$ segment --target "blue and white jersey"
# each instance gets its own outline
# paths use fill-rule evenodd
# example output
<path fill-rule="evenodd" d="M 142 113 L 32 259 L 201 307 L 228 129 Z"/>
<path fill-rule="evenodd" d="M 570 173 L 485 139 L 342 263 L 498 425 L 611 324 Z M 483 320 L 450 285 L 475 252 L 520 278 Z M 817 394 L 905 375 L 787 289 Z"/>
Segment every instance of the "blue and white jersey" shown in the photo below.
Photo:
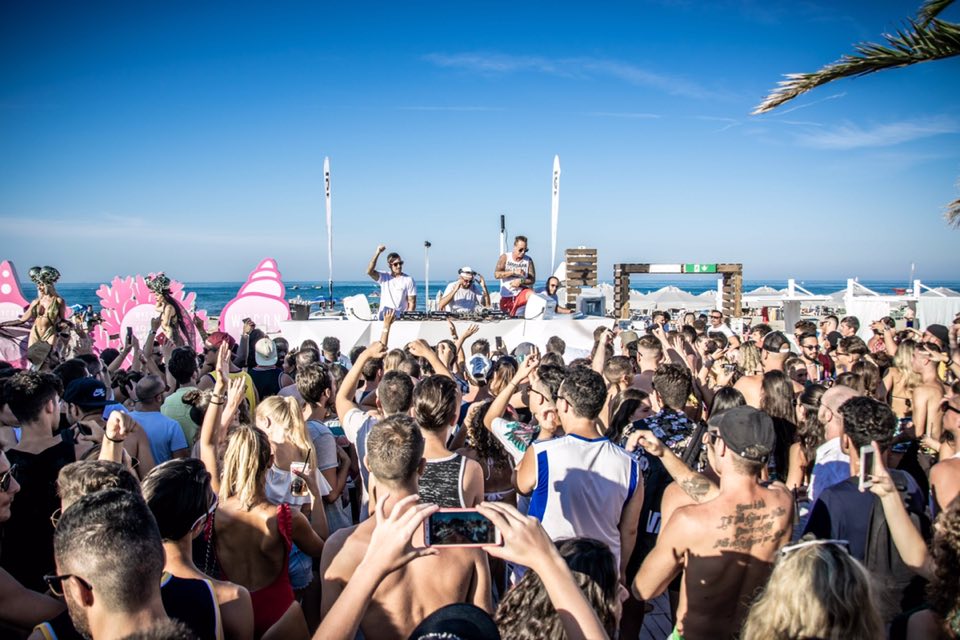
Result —
<path fill-rule="evenodd" d="M 562 437 L 533 443 L 536 462 L 537 480 L 530 502 L 529 515 L 536 517 L 553 540 L 576 537 L 587 537 L 596 539 L 607 544 L 620 565 L 620 541 L 619 524 L 623 508 L 633 495 L 641 481 L 637 462 L 622 449 L 605 438 L 588 439 L 574 434 L 568 434 Z"/>

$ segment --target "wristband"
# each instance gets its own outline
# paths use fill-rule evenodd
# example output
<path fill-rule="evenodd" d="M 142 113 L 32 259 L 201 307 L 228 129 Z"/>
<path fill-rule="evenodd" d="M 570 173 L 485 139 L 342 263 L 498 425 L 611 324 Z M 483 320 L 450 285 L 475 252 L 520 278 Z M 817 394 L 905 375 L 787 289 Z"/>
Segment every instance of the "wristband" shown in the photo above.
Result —
<path fill-rule="evenodd" d="M 105 434 L 104 433 L 104 438 L 109 441 L 116 443 L 121 443 L 125 440 L 121 439 L 117 439 L 111 438 Z"/>

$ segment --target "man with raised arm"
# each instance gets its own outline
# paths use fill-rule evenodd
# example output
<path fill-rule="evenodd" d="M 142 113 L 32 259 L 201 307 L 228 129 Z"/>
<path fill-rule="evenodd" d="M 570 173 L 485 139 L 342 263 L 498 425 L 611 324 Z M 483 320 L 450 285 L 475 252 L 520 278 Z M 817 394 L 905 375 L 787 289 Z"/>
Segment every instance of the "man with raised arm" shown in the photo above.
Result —
<path fill-rule="evenodd" d="M 386 310 L 394 310 L 398 317 L 407 311 L 416 311 L 416 288 L 413 278 L 403 272 L 403 260 L 397 252 L 390 252 L 387 257 L 389 271 L 383 272 L 377 270 L 377 261 L 386 248 L 382 243 L 377 248 L 367 267 L 367 275 L 381 286 L 379 316 L 382 320 Z"/>
<path fill-rule="evenodd" d="M 385 577 L 373 593 L 370 604 L 359 626 L 366 638 L 406 639 L 422 619 L 437 609 L 453 603 L 469 602 L 489 612 L 493 610 L 489 572 L 486 555 L 481 549 L 441 548 L 438 554 L 418 558 Z M 378 508 L 386 512 L 403 499 L 418 494 L 418 479 L 424 468 L 424 441 L 419 428 L 411 417 L 397 415 L 378 422 L 369 434 L 366 457 L 370 472 L 376 479 L 373 491 Z M 321 609 L 325 617 L 360 567 L 377 525 L 376 519 L 368 519 L 357 526 L 334 533 L 326 543 L 320 569 L 323 581 Z M 413 509 L 411 502 L 404 505 Z"/>
<path fill-rule="evenodd" d="M 502 253 L 497 263 L 494 275 L 501 281 L 500 298 L 500 309 L 511 316 L 522 316 L 522 312 L 536 279 L 535 269 L 533 261 L 527 254 L 528 249 L 526 236 L 519 235 L 515 237 L 512 253 Z"/>
<path fill-rule="evenodd" d="M 764 412 L 745 406 L 731 409 L 711 419 L 705 438 L 710 463 L 720 477 L 719 490 L 704 477 L 680 464 L 678 482 L 686 491 L 695 490 L 701 503 L 678 508 L 663 526 L 657 544 L 646 558 L 633 583 L 633 592 L 638 599 L 649 600 L 661 594 L 682 570 L 683 576 L 676 626 L 672 636 L 690 640 L 734 637 L 738 634 L 755 593 L 767 580 L 777 552 L 790 538 L 793 518 L 793 497 L 784 485 L 760 486 L 760 472 L 774 448 L 775 440 L 772 420 Z M 649 454 L 679 461 L 649 431 L 637 431 L 627 448 L 641 445 Z"/>

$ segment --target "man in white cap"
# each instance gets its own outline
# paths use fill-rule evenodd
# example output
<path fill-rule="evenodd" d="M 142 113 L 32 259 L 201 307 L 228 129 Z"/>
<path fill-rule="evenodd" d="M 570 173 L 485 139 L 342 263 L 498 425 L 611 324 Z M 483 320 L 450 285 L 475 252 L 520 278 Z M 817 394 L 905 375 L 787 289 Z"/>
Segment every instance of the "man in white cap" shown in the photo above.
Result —
<path fill-rule="evenodd" d="M 474 311 L 477 306 L 490 307 L 490 297 L 483 276 L 475 272 L 470 266 L 462 266 L 458 272 L 459 276 L 457 280 L 448 284 L 439 301 L 438 310 L 448 309 L 453 312 L 460 313 L 469 313 Z"/>

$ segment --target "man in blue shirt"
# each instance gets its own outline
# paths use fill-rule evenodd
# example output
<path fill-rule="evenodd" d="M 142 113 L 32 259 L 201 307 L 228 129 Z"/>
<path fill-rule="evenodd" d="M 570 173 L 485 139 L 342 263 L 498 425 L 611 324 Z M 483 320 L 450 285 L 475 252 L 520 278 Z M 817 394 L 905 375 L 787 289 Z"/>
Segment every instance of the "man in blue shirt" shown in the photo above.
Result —
<path fill-rule="evenodd" d="M 159 377 L 151 375 L 143 378 L 136 384 L 137 410 L 129 413 L 143 429 L 149 439 L 151 451 L 157 465 L 173 458 L 184 458 L 188 456 L 189 447 L 182 429 L 177 421 L 162 414 L 160 410 L 164 397 L 165 385 Z"/>

